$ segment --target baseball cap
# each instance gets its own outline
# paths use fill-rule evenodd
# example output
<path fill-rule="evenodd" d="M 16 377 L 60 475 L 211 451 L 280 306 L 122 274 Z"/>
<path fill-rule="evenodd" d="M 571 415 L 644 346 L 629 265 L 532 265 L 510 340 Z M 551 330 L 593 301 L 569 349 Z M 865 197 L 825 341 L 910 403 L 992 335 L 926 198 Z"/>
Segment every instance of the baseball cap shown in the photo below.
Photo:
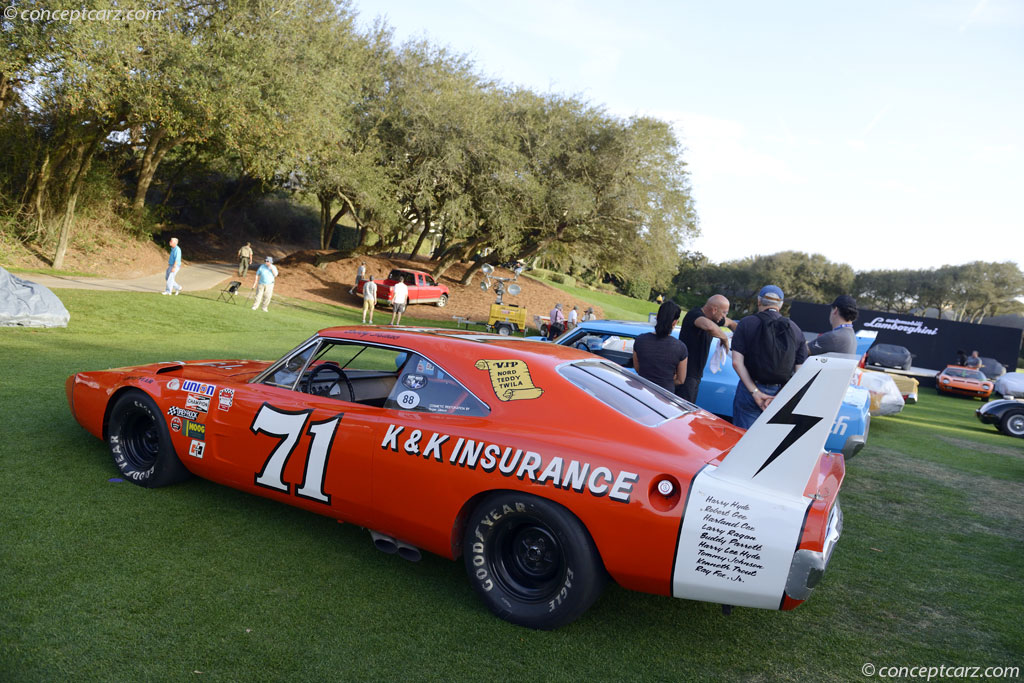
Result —
<path fill-rule="evenodd" d="M 265 260 L 266 263 L 268 263 L 272 264 L 273 262 L 273 258 L 269 256 L 267 256 Z"/>
<path fill-rule="evenodd" d="M 846 295 L 839 295 L 830 306 L 841 309 L 851 309 L 856 310 L 857 308 L 856 300 L 852 296 Z"/>
<path fill-rule="evenodd" d="M 759 292 L 758 297 L 766 300 L 782 303 L 784 299 L 783 291 L 778 287 L 774 285 L 765 285 Z"/>

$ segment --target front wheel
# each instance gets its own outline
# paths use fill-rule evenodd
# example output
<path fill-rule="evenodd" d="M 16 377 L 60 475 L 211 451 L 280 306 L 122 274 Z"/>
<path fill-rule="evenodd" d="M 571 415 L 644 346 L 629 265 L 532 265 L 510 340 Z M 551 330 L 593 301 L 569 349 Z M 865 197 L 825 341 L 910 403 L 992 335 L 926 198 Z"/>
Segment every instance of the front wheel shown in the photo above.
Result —
<path fill-rule="evenodd" d="M 1000 428 L 1005 434 L 1020 438 L 1024 438 L 1024 412 L 1019 412 L 1015 411 L 1004 415 L 1000 422 Z"/>
<path fill-rule="evenodd" d="M 139 486 L 154 488 L 183 481 L 191 476 L 179 459 L 172 445 L 166 424 L 156 403 L 145 393 L 133 390 L 125 393 L 118 398 L 111 411 L 107 431 L 107 440 L 114 462 L 124 478 Z"/>
<path fill-rule="evenodd" d="M 597 549 L 583 524 L 568 509 L 548 500 L 519 492 L 501 492 L 488 497 L 479 504 L 468 519 L 464 539 L 464 562 L 473 588 L 493 613 L 509 622 L 535 629 L 551 630 L 572 622 L 584 613 L 599 597 L 607 577 Z"/>
<path fill-rule="evenodd" d="M 448 296 L 443 294 L 442 294 L 436 303 L 437 307 L 441 308 L 445 307 L 448 301 Z"/>

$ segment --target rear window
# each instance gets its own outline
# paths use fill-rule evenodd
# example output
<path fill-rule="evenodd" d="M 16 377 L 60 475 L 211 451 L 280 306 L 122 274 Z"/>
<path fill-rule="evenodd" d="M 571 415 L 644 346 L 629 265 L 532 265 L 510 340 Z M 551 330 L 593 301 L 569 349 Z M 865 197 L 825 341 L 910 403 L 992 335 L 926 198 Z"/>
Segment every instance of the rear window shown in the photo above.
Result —
<path fill-rule="evenodd" d="M 559 368 L 560 374 L 579 388 L 620 413 L 646 426 L 653 426 L 695 410 L 695 406 L 633 373 L 612 364 L 594 360 L 566 364 Z"/>

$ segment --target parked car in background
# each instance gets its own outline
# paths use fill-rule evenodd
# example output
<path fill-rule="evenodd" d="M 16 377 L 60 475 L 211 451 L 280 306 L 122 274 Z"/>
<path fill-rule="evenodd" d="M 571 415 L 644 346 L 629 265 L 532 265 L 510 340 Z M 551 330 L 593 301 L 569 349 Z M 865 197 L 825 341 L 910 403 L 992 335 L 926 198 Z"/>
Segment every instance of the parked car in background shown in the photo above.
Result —
<path fill-rule="evenodd" d="M 875 344 L 867 350 L 865 360 L 865 365 L 872 365 L 882 367 L 909 370 L 912 365 L 913 355 L 906 347 L 890 344 Z"/>
<path fill-rule="evenodd" d="M 1004 374 L 995 381 L 993 393 L 1004 398 L 1024 398 L 1024 373 L 1016 372 Z"/>
<path fill-rule="evenodd" d="M 448 287 L 442 284 L 438 284 L 430 274 L 422 271 L 396 268 L 390 272 L 387 279 L 381 280 L 375 280 L 377 287 L 377 304 L 390 304 L 394 296 L 394 286 L 403 278 L 408 288 L 408 304 L 428 304 L 432 303 L 439 307 L 444 307 L 447 303 L 450 295 Z M 362 297 L 364 281 L 356 288 L 356 295 Z"/>
<path fill-rule="evenodd" d="M 982 364 L 980 368 L 979 368 L 986 377 L 992 380 L 994 380 L 1006 374 L 1007 370 L 1005 366 L 996 359 L 987 357 L 980 357 Z"/>
<path fill-rule="evenodd" d="M 975 411 L 977 417 L 983 424 L 993 424 L 1004 434 L 1024 439 L 1024 401 L 1017 399 L 999 399 L 985 404 Z"/>
<path fill-rule="evenodd" d="M 654 325 L 648 322 L 607 320 L 584 321 L 554 340 L 555 344 L 583 349 L 623 366 L 632 369 L 633 342 L 639 335 L 654 331 Z M 852 385 L 845 396 L 825 446 L 830 451 L 843 453 L 847 457 L 853 457 L 865 445 L 869 429 L 871 397 L 868 391 Z M 733 400 L 739 379 L 728 358 L 719 368 L 715 358 L 720 340 L 716 338 L 712 340 L 696 403 L 699 407 L 721 417 L 731 419 Z M 678 336 L 678 326 L 671 334 Z"/>
<path fill-rule="evenodd" d="M 600 595 L 608 577 L 630 590 L 731 605 L 789 611 L 808 599 L 825 570 L 843 527 L 838 495 L 845 473 L 844 457 L 823 451 L 828 425 L 854 369 L 853 361 L 819 357 L 803 368 L 750 430 L 736 428 L 615 364 L 576 349 L 475 332 L 362 326 L 322 329 L 276 360 L 173 361 L 72 374 L 65 383 L 72 416 L 93 436 L 104 441 L 122 478 L 148 489 L 195 476 L 368 529 L 377 549 L 418 560 L 422 549 L 465 564 L 470 585 L 497 616 L 530 628 L 553 629 L 579 618 Z M 774 415 L 785 422 L 795 411 L 804 419 L 796 439 L 769 422 Z"/>
<path fill-rule="evenodd" d="M 994 383 L 990 380 L 979 370 L 962 366 L 952 365 L 947 367 L 936 376 L 936 390 L 941 393 L 974 397 L 988 398 L 993 393 Z"/>

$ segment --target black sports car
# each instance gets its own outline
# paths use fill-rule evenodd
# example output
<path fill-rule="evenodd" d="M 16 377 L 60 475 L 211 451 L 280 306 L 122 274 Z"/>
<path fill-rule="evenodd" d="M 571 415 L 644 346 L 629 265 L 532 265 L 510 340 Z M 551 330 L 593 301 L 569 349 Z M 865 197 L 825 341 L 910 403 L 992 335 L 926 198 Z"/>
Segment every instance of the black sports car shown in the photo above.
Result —
<path fill-rule="evenodd" d="M 866 354 L 866 365 L 870 365 L 907 370 L 911 368 L 913 354 L 905 347 L 897 345 L 887 344 L 875 344 L 869 348 Z"/>
<path fill-rule="evenodd" d="M 1006 435 L 1024 438 L 1024 400 L 1002 399 L 986 403 L 980 408 L 976 410 L 976 416 L 982 423 L 996 425 L 999 430 Z"/>

